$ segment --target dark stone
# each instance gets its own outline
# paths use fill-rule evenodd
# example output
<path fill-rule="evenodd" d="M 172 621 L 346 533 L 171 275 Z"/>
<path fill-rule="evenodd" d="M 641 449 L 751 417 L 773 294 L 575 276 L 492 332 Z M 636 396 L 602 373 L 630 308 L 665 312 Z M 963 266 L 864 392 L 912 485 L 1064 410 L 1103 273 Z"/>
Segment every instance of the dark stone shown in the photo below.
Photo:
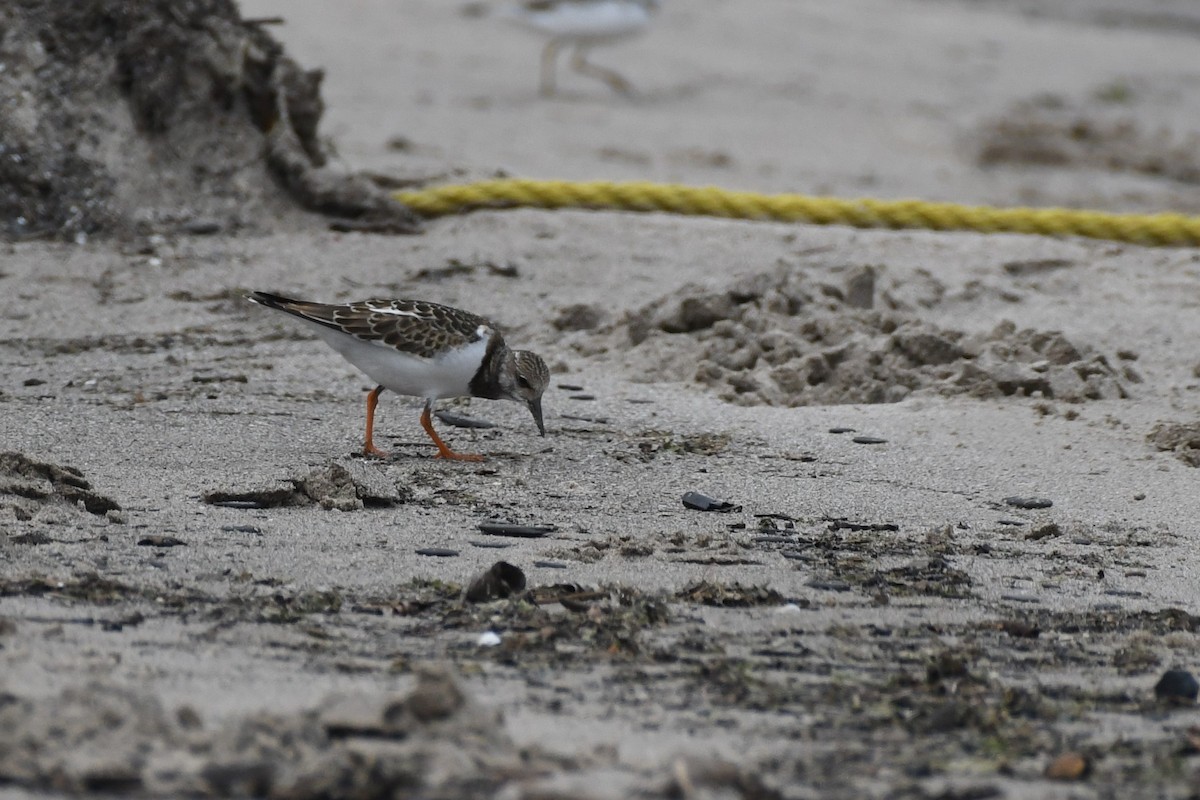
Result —
<path fill-rule="evenodd" d="M 1189 705 L 1195 703 L 1200 690 L 1200 682 L 1188 671 L 1180 669 L 1172 669 L 1164 673 L 1154 687 L 1155 696 L 1158 700 L 1176 705 Z"/>

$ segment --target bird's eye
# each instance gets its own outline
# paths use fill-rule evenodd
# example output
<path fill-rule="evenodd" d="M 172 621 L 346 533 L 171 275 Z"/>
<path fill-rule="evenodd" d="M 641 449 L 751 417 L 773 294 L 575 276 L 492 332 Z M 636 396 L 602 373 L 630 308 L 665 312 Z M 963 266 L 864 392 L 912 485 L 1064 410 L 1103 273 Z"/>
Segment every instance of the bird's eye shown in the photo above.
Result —
<path fill-rule="evenodd" d="M 523 376 L 517 376 L 517 382 L 519 386 L 524 389 L 530 389 L 531 385 L 528 379 Z"/>

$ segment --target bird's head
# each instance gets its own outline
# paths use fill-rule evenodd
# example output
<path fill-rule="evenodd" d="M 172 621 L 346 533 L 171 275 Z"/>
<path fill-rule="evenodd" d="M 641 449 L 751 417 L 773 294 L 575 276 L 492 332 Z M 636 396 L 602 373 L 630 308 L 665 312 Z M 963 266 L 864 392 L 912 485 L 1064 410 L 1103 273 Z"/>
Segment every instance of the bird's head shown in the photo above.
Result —
<path fill-rule="evenodd" d="M 543 359 L 533 352 L 521 350 L 512 351 L 512 369 L 507 381 L 502 381 L 503 394 L 508 398 L 524 404 L 530 409 L 541 435 L 545 435 L 541 403 L 542 396 L 549 383 L 550 375 L 549 370 Z"/>

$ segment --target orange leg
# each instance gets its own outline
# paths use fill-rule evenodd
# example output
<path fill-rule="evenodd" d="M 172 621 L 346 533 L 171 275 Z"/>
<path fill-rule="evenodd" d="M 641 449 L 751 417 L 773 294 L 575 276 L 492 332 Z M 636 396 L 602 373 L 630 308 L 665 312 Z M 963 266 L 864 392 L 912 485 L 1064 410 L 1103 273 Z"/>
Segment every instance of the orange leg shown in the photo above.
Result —
<path fill-rule="evenodd" d="M 421 423 L 424 429 L 431 438 L 439 450 L 437 457 L 456 460 L 476 462 L 483 461 L 484 456 L 476 454 L 463 454 L 452 451 L 438 435 L 432 425 L 431 414 L 432 403 L 427 402 L 421 417 Z"/>
<path fill-rule="evenodd" d="M 384 386 L 377 386 L 367 395 L 367 408 L 365 442 L 362 454 L 384 458 L 389 457 L 387 453 L 376 448 L 373 443 L 374 415 L 380 394 L 384 391 Z"/>

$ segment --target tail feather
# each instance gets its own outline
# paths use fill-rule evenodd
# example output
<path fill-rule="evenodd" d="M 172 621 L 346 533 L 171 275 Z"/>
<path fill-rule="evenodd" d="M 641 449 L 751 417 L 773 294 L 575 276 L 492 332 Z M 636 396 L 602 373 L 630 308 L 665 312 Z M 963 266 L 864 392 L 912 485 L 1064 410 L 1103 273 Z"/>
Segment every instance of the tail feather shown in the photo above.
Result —
<path fill-rule="evenodd" d="M 252 291 L 246 298 L 252 302 L 287 313 L 306 321 L 337 330 L 342 330 L 339 326 L 333 323 L 326 315 L 319 312 L 326 307 L 322 304 L 290 298 L 268 292 Z"/>
<path fill-rule="evenodd" d="M 252 291 L 246 298 L 252 302 L 269 307 L 287 311 L 289 306 L 301 305 L 305 302 L 267 292 L 257 291 Z"/>

